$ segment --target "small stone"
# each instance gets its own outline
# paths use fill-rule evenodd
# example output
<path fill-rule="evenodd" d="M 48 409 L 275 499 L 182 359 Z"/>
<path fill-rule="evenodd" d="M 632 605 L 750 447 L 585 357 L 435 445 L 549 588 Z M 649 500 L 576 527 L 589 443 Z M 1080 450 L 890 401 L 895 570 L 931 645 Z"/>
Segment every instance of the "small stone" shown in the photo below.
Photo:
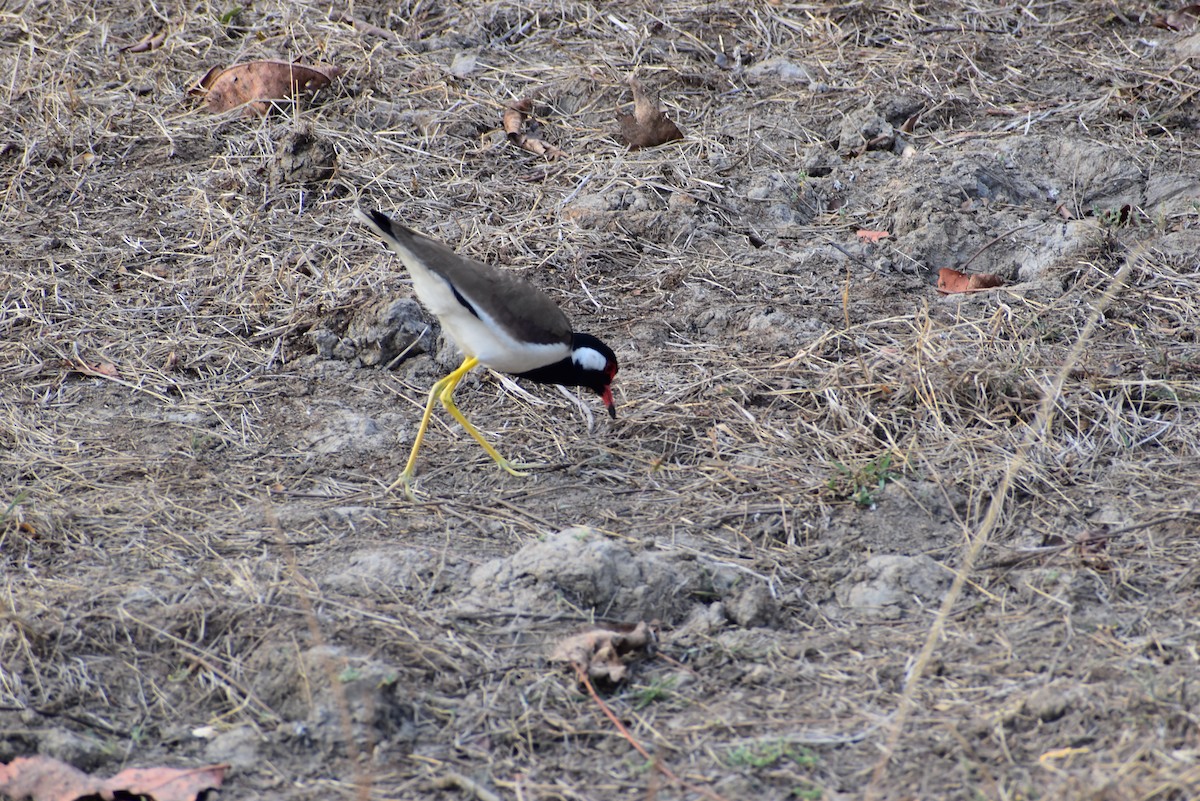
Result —
<path fill-rule="evenodd" d="M 457 77 L 463 78 L 468 76 L 476 71 L 478 67 L 477 62 L 477 55 L 470 53 L 458 53 L 455 56 L 450 67 L 450 73 Z"/>

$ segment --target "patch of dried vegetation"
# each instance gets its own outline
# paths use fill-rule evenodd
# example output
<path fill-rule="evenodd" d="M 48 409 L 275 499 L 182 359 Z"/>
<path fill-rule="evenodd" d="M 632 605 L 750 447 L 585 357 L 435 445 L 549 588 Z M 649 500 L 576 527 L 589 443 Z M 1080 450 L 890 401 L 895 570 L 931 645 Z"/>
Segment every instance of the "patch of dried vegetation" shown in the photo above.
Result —
<path fill-rule="evenodd" d="M 1188 34 L 1151 28 L 1150 17 L 1092 4 L 929 3 L 757 4 L 522 2 L 356 4 L 352 23 L 311 3 L 133 5 L 122 0 L 46 0 L 0 11 L 0 303 L 0 755 L 53 750 L 85 768 L 128 760 L 234 758 L 233 793 L 433 795 L 449 785 L 515 797 L 684 796 L 651 776 L 566 675 L 546 666 L 547 644 L 604 609 L 468 612 L 457 607 L 471 568 L 571 524 L 590 524 L 632 545 L 687 553 L 763 582 L 778 608 L 771 626 L 743 628 L 700 611 L 664 633 L 661 650 L 687 667 L 650 660 L 608 703 L 675 773 L 727 797 L 1188 798 L 1200 795 L 1195 672 L 1200 291 L 1200 221 L 1186 176 L 1200 174 L 1195 60 L 1182 49 Z M 621 420 L 610 430 L 552 393 L 516 394 L 489 381 L 459 399 L 503 450 L 553 465 L 525 484 L 508 480 L 451 427 L 433 430 L 419 470 L 428 501 L 412 505 L 382 492 L 401 466 L 413 418 L 445 352 L 385 372 L 316 357 L 315 331 L 339 331 L 366 305 L 407 292 L 403 274 L 348 218 L 355 203 L 380 206 L 480 259 L 503 261 L 548 289 L 579 324 L 619 346 Z M 999 487 L 1005 489 L 992 532 L 948 617 L 917 604 L 893 621 L 838 608 L 834 592 L 873 554 L 925 555 L 956 571 Z M 207 114 L 185 92 L 210 66 L 266 58 L 332 63 L 346 72 L 311 104 L 260 119 Z M 614 137 L 635 70 L 687 137 L 663 148 L 630 152 Z M 952 253 L 1009 280 L 997 291 L 943 300 L 918 253 Z M 504 108 L 531 97 L 539 136 L 568 154 L 551 162 L 512 147 L 500 126 Z M 1126 263 L 1129 268 L 1037 431 L 1037 411 L 1091 313 Z M 330 577 L 370 548 L 405 565 L 353 591 Z M 255 734 L 252 759 L 191 736 L 198 725 Z M 1060 228 L 1076 247 L 1031 278 L 1019 269 Z M 163 46 L 143 54 L 117 50 L 164 29 Z M 1136 212 L 1121 226 L 1111 199 L 1129 196 Z M 880 244 L 855 242 L 857 228 L 892 231 Z M 933 630 L 936 646 L 914 674 L 914 658 Z M 1000 483 L 1018 453 L 1027 457 L 1007 488 Z"/>

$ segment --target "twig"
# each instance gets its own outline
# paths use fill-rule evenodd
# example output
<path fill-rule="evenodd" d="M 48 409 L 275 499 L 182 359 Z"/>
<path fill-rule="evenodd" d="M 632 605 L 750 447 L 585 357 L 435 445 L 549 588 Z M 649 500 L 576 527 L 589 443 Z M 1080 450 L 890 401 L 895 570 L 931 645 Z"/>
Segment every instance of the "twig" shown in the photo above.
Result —
<path fill-rule="evenodd" d="M 435 781 L 434 785 L 440 789 L 443 789 L 456 786 L 466 791 L 482 801 L 502 801 L 500 796 L 483 786 L 478 782 L 466 776 L 455 771 L 450 771 Z"/>
<path fill-rule="evenodd" d="M 942 636 L 946 623 L 972 572 L 976 561 L 998 524 L 1010 491 L 1018 474 L 1026 465 L 1032 451 L 1047 431 L 1067 379 L 1083 355 L 1085 348 L 1103 313 L 1123 286 L 1132 266 L 1141 253 L 1140 249 L 1127 259 L 1091 312 L 1078 338 L 1064 359 L 1050 386 L 1044 393 L 1034 421 L 1007 466 L 998 486 L 994 490 L 985 515 L 974 537 L 969 539 L 954 579 L 940 606 L 904 686 L 900 701 L 881 757 L 873 768 L 871 781 L 864 796 L 869 801 L 880 798 L 890 762 L 915 704 L 916 689 Z"/>
<path fill-rule="evenodd" d="M 727 799 L 708 788 L 694 785 L 681 779 L 659 758 L 652 757 L 598 694 L 590 680 L 584 667 L 573 662 L 572 666 L 575 670 L 579 681 L 586 687 L 590 695 L 605 715 L 614 725 L 622 736 L 648 761 L 652 761 L 655 769 L 675 785 L 700 794 L 715 801 L 727 801 Z"/>

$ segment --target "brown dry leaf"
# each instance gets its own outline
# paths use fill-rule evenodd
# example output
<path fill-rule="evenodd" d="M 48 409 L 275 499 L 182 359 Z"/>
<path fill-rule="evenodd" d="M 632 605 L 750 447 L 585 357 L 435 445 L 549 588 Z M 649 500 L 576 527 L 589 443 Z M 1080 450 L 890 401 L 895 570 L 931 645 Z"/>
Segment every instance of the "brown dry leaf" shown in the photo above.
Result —
<path fill-rule="evenodd" d="M 264 115 L 270 110 L 272 101 L 288 100 L 302 92 L 314 92 L 327 86 L 342 72 L 339 68 L 326 65 L 308 65 L 270 60 L 264 60 L 239 64 L 223 69 L 214 66 L 200 81 L 198 89 L 193 89 L 192 94 L 206 94 L 209 110 L 214 113 L 221 113 L 244 105 L 246 114 Z"/>
<path fill-rule="evenodd" d="M 1108 546 L 1111 538 L 1110 527 L 1104 523 L 1097 527 L 1083 532 L 1075 543 L 1082 561 L 1094 569 L 1105 571 L 1109 569 L 1111 565 L 1107 557 Z"/>
<path fill-rule="evenodd" d="M 393 41 L 399 41 L 399 37 L 393 32 L 352 16 L 343 12 L 331 12 L 330 17 L 332 21 L 345 23 L 350 25 L 361 33 L 378 36 L 389 39 Z"/>
<path fill-rule="evenodd" d="M 66 362 L 66 365 L 69 370 L 83 374 L 97 377 L 116 378 L 120 376 L 119 369 L 115 364 L 107 362 L 88 363 L 79 359 L 74 359 Z"/>
<path fill-rule="evenodd" d="M 119 52 L 134 53 L 138 53 L 149 52 L 157 49 L 163 45 L 167 36 L 167 30 L 162 30 L 155 34 L 145 37 L 137 43 L 120 48 Z"/>
<path fill-rule="evenodd" d="M 616 628 L 595 628 L 573 635 L 559 642 L 549 657 L 551 661 L 568 663 L 584 671 L 590 679 L 618 683 L 624 678 L 627 668 L 624 659 L 635 653 L 648 651 L 657 638 L 653 626 L 644 621 L 635 625 Z"/>
<path fill-rule="evenodd" d="M 164 767 L 127 769 L 103 782 L 103 787 L 109 794 L 126 793 L 136 796 L 145 796 L 156 801 L 193 801 L 208 790 L 220 788 L 228 765 L 211 765 L 193 769 L 177 769 Z"/>
<path fill-rule="evenodd" d="M 882 239 L 890 236 L 890 232 L 864 229 L 861 229 L 856 232 L 856 236 L 864 241 L 872 244 L 877 243 Z"/>
<path fill-rule="evenodd" d="M 538 138 L 525 134 L 522 130 L 525 119 L 533 113 L 533 99 L 525 98 L 505 108 L 502 117 L 502 126 L 509 140 L 516 146 L 538 155 L 542 155 L 551 160 L 565 157 L 566 153 L 561 149 Z"/>
<path fill-rule="evenodd" d="M 1187 30 L 1193 27 L 1200 16 L 1200 4 L 1189 4 L 1177 10 L 1155 18 L 1152 24 L 1157 27 L 1177 31 Z"/>
<path fill-rule="evenodd" d="M 0 765 L 0 795 L 18 801 L 69 801 L 98 793 L 98 781 L 70 766 L 48 756 L 17 757 L 6 765 Z"/>
<path fill-rule="evenodd" d="M 0 764 L 0 795 L 18 801 L 74 801 L 86 797 L 114 798 L 117 794 L 147 797 L 156 801 L 193 801 L 203 792 L 221 787 L 227 766 L 217 765 L 194 769 L 150 768 L 144 769 L 128 769 L 109 779 L 103 779 L 86 774 L 50 756 L 18 757 L 6 765 Z"/>
<path fill-rule="evenodd" d="M 627 80 L 634 97 L 634 114 L 618 114 L 617 118 L 620 129 L 620 134 L 631 150 L 660 145 L 667 142 L 683 138 L 683 133 L 660 109 L 657 95 L 647 91 L 637 79 L 632 76 Z"/>
<path fill-rule="evenodd" d="M 1002 278 L 994 274 L 978 274 L 968 275 L 950 268 L 942 268 L 939 272 L 937 290 L 944 294 L 972 292 L 1003 286 L 1004 282 Z"/>

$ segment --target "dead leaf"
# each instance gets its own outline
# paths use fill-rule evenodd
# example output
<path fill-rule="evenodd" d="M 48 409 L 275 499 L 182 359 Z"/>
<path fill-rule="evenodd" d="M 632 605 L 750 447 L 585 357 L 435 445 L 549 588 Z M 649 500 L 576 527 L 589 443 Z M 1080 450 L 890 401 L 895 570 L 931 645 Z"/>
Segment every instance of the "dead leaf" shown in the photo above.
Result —
<path fill-rule="evenodd" d="M 861 229 L 856 232 L 856 236 L 864 241 L 872 244 L 877 243 L 882 239 L 890 236 L 890 233 L 886 231 L 879 231 L 873 230 Z"/>
<path fill-rule="evenodd" d="M 1106 571 L 1110 569 L 1111 565 L 1107 555 L 1107 549 L 1111 537 L 1108 525 L 1102 524 L 1098 527 L 1086 531 L 1080 536 L 1075 544 L 1082 562 L 1086 565 L 1099 571 Z"/>
<path fill-rule="evenodd" d="M 351 25 L 358 31 L 365 34 L 378 36 L 395 41 L 399 41 L 399 37 L 393 32 L 354 17 L 343 12 L 331 12 L 330 19 L 333 21 Z"/>
<path fill-rule="evenodd" d="M 39 756 L 16 758 L 6 765 L 0 763 L 0 795 L 18 801 L 74 801 L 87 797 L 114 798 L 117 794 L 147 797 L 156 801 L 194 801 L 201 793 L 221 787 L 227 765 L 215 765 L 192 769 L 152 768 L 126 770 L 109 779 L 94 777 L 54 758 Z"/>
<path fill-rule="evenodd" d="M 1155 18 L 1152 23 L 1154 26 L 1175 31 L 1187 30 L 1193 27 L 1200 16 L 1200 4 L 1189 4 L 1177 10 Z"/>
<path fill-rule="evenodd" d="M 211 765 L 193 769 L 178 769 L 162 767 L 126 769 L 103 783 L 105 789 L 111 794 L 124 792 L 135 796 L 144 796 L 160 801 L 192 801 L 207 791 L 221 786 L 227 765 Z"/>
<path fill-rule="evenodd" d="M 1004 282 L 1002 278 L 994 274 L 978 274 L 968 275 L 950 268 L 942 268 L 939 272 L 937 290 L 944 294 L 972 292 L 1003 286 Z"/>
<path fill-rule="evenodd" d="M 683 138 L 683 133 L 660 109 L 657 95 L 647 91 L 637 79 L 631 76 L 628 80 L 634 99 L 634 114 L 618 114 L 617 118 L 620 129 L 620 135 L 631 150 L 661 145 L 667 142 Z"/>
<path fill-rule="evenodd" d="M 502 117 L 502 126 L 509 140 L 516 146 L 538 155 L 542 155 L 551 160 L 566 157 L 565 151 L 536 137 L 528 135 L 522 130 L 526 118 L 532 114 L 533 108 L 533 101 L 528 97 L 505 108 Z"/>
<path fill-rule="evenodd" d="M 157 49 L 163 45 L 167 36 L 167 30 L 162 30 L 155 34 L 149 35 L 135 44 L 120 48 L 119 52 L 136 53 L 150 52 Z"/>
<path fill-rule="evenodd" d="M 220 113 L 245 105 L 245 113 L 264 115 L 270 110 L 273 101 L 286 101 L 303 92 L 314 92 L 326 87 L 342 72 L 339 68 L 326 65 L 305 65 L 280 61 L 266 60 L 239 64 L 223 69 L 214 66 L 199 82 L 199 87 L 192 90 L 191 94 L 206 94 L 208 109 L 214 113 Z"/>
<path fill-rule="evenodd" d="M 120 377 L 119 369 L 115 364 L 107 362 L 88 363 L 80 359 L 74 359 L 66 362 L 67 368 L 72 371 L 91 376 L 109 378 L 116 378 Z"/>
<path fill-rule="evenodd" d="M 624 678 L 627 668 L 625 659 L 634 654 L 648 652 L 657 638 L 653 626 L 643 621 L 633 626 L 625 626 L 623 631 L 616 628 L 595 628 L 571 636 L 559 642 L 549 657 L 551 661 L 568 663 L 585 672 L 590 679 L 618 683 Z"/>
<path fill-rule="evenodd" d="M 60 761 L 45 756 L 17 757 L 6 765 L 0 765 L 0 795 L 18 801 L 29 799 L 33 801 L 69 801 L 98 792 L 97 782 L 89 776 Z"/>

